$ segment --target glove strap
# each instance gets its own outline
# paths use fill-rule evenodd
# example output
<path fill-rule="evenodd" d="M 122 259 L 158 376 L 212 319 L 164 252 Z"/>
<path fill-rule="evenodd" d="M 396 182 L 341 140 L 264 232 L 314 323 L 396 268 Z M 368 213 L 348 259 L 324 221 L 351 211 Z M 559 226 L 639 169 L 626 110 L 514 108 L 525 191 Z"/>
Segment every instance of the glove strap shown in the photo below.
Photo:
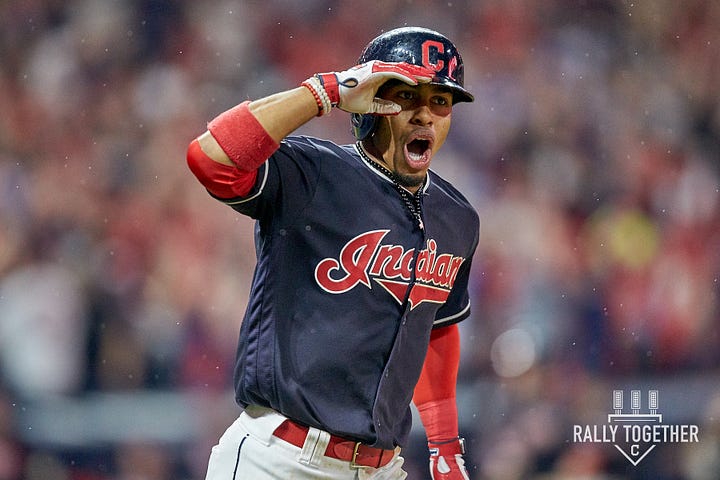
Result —
<path fill-rule="evenodd" d="M 339 86 L 338 79 L 335 73 L 320 73 L 314 77 L 318 78 L 321 84 L 327 93 L 332 107 L 335 107 L 339 104 L 340 98 Z"/>
<path fill-rule="evenodd" d="M 439 442 L 428 442 L 428 446 L 431 456 L 453 456 L 458 454 L 463 455 L 465 454 L 465 438 L 459 437 L 447 441 Z"/>

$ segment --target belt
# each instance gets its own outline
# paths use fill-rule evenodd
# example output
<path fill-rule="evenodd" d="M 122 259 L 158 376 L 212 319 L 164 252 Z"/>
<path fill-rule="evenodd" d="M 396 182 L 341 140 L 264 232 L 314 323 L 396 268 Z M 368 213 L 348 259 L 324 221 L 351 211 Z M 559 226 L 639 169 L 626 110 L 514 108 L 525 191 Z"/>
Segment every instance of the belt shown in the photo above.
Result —
<path fill-rule="evenodd" d="M 395 454 L 395 450 L 387 450 L 371 447 L 360 442 L 355 442 L 335 435 L 331 435 L 325 452 L 325 456 L 349 462 L 351 468 L 371 467 L 378 468 L 385 466 L 391 461 Z M 288 419 L 283 422 L 274 432 L 273 435 L 283 440 L 300 448 L 302 448 L 308 433 L 309 428 L 296 423 Z"/>

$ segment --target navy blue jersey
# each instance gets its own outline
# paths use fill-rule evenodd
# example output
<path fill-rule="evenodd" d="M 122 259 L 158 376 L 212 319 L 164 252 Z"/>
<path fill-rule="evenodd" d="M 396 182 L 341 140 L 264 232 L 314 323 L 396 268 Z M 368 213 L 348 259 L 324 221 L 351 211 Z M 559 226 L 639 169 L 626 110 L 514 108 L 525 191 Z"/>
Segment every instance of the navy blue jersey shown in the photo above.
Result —
<path fill-rule="evenodd" d="M 472 256 L 478 243 L 479 217 L 465 198 L 447 182 L 431 171 L 421 194 L 423 229 L 413 217 L 390 179 L 359 156 L 358 145 L 340 145 L 308 137 L 287 137 L 270 159 L 260 167 L 254 189 L 245 197 L 223 201 L 256 220 L 256 267 L 247 310 L 241 327 L 235 375 L 236 400 L 243 406 L 255 404 L 273 408 L 295 421 L 388 450 L 406 442 L 412 417 L 409 406 L 425 357 L 432 328 L 456 323 L 469 315 L 470 304 L 467 288 Z"/>

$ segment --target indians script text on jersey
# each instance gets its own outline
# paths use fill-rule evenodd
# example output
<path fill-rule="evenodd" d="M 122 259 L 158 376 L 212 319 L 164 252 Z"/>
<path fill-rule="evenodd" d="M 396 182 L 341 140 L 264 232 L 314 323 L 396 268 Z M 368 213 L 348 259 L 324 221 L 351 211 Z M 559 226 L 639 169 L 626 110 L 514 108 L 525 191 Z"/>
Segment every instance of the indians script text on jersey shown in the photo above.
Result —
<path fill-rule="evenodd" d="M 403 304 L 408 286 L 412 282 L 414 249 L 405 250 L 401 245 L 385 244 L 381 242 L 390 230 L 376 230 L 363 233 L 351 239 L 342 249 L 338 258 L 326 258 L 319 262 L 315 270 L 315 280 L 322 289 L 333 294 L 342 294 L 361 284 L 368 288 L 372 288 L 371 279 L 384 288 L 398 303 Z M 426 248 L 419 252 L 414 274 L 416 282 L 413 286 L 408 299 L 411 309 L 423 302 L 445 303 L 455 281 L 459 269 L 465 259 L 451 254 L 438 254 L 436 240 L 428 239 Z"/>

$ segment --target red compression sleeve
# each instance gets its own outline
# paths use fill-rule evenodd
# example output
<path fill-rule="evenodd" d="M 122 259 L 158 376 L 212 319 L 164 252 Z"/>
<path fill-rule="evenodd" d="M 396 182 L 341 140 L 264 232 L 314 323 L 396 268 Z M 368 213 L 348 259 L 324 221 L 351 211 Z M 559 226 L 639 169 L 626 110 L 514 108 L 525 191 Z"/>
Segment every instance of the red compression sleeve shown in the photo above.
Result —
<path fill-rule="evenodd" d="M 447 441 L 458 437 L 458 415 L 456 401 L 456 387 L 460 356 L 460 341 L 459 330 L 457 324 L 432 330 L 429 348 L 418 383 L 415 388 L 413 401 L 418 409 L 428 440 L 435 442 Z"/>
<path fill-rule="evenodd" d="M 193 173 L 209 192 L 222 199 L 228 199 L 247 195 L 254 185 L 257 175 L 257 170 L 247 171 L 242 171 L 235 167 L 222 164 L 211 159 L 202 149 L 197 139 L 190 143 L 187 152 L 187 162 L 190 169 Z"/>
<path fill-rule="evenodd" d="M 277 142 L 272 138 L 249 110 L 248 106 L 250 102 L 246 101 L 220 114 L 208 124 L 208 129 L 220 146 L 230 159 L 240 170 L 249 171 L 257 169 L 264 161 L 268 159 L 279 146 Z"/>

